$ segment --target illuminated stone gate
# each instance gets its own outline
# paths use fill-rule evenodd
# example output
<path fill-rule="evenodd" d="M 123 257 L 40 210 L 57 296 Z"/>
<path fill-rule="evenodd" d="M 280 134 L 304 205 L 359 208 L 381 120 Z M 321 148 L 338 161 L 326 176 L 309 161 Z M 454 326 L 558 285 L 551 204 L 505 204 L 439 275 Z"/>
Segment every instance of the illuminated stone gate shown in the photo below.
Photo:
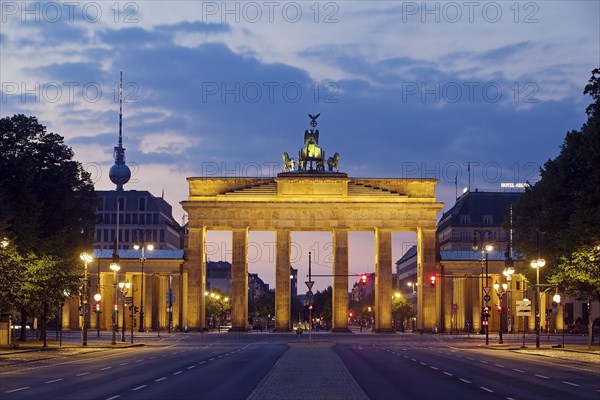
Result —
<path fill-rule="evenodd" d="M 232 330 L 244 331 L 248 325 L 248 235 L 251 230 L 276 231 L 275 324 L 278 331 L 290 331 L 290 255 L 292 231 L 332 231 L 333 255 L 333 330 L 337 332 L 348 331 L 348 231 L 372 231 L 375 235 L 375 330 L 379 332 L 392 331 L 392 231 L 413 231 L 417 233 L 419 298 L 418 319 L 421 329 L 431 330 L 440 322 L 439 289 L 424 283 L 428 276 L 436 273 L 436 215 L 444 205 L 435 199 L 435 179 L 350 178 L 344 173 L 336 172 L 338 155 L 328 160 L 329 172 L 324 172 L 325 156 L 321 149 L 313 150 L 318 141 L 318 131 L 305 131 L 305 147 L 299 152 L 298 169 L 294 168 L 295 161 L 284 152 L 284 171 L 273 178 L 189 178 L 189 198 L 181 203 L 188 215 L 188 238 L 185 251 L 188 269 L 188 304 L 185 322 L 193 329 L 205 329 L 206 241 L 206 230 L 231 230 L 233 247 L 232 264 Z M 316 117 L 312 117 L 314 129 Z"/>

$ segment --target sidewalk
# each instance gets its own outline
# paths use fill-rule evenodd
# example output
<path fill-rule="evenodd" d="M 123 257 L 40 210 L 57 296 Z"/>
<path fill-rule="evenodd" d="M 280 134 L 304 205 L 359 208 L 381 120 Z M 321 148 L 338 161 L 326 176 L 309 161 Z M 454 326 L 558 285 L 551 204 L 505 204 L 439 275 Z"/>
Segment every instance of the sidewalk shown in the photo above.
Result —
<path fill-rule="evenodd" d="M 367 395 L 358 384 L 340 359 L 332 349 L 336 342 L 327 342 L 299 343 L 289 342 L 289 348 L 251 394 L 247 400 L 312 399 L 324 399 L 357 400 L 368 399 Z M 302 370 L 302 374 L 297 373 Z"/>

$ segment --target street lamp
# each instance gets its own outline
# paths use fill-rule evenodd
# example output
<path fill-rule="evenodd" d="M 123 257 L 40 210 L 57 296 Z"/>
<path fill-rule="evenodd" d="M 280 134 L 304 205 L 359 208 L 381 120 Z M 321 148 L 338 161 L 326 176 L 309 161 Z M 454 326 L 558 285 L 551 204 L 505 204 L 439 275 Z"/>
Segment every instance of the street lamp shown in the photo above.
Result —
<path fill-rule="evenodd" d="M 516 272 L 512 266 L 509 266 L 503 270 L 503 274 L 506 278 L 508 286 L 508 294 L 507 317 L 507 330 L 510 334 L 512 331 L 512 313 L 511 315 L 512 298 L 511 294 L 512 290 L 512 275 Z"/>
<path fill-rule="evenodd" d="M 121 292 L 122 296 L 123 303 L 122 322 L 122 337 L 120 341 L 125 342 L 126 320 L 126 314 L 125 310 L 126 306 L 126 296 L 131 286 L 131 284 L 128 280 L 125 282 L 119 282 L 118 286 Z"/>
<path fill-rule="evenodd" d="M 80 259 L 84 261 L 84 281 L 82 291 L 82 302 L 81 300 L 83 322 L 82 325 L 82 345 L 87 347 L 87 318 L 88 314 L 89 292 L 88 271 L 88 264 L 94 260 L 92 256 L 86 252 L 82 252 L 80 255 Z"/>
<path fill-rule="evenodd" d="M 141 250 L 141 255 L 140 259 L 141 263 L 141 282 L 140 305 L 140 315 L 139 319 L 140 321 L 139 328 L 139 332 L 144 332 L 144 275 L 144 263 L 146 259 L 145 250 L 152 251 L 154 248 L 153 244 L 149 244 L 145 245 L 134 244 L 133 246 L 135 250 Z"/>
<path fill-rule="evenodd" d="M 553 297 L 553 301 L 558 304 L 561 304 L 561 305 L 562 311 L 562 348 L 566 347 L 565 346 L 565 333 L 564 320 L 565 322 L 564 313 L 564 304 L 562 304 L 561 303 L 561 297 L 559 293 L 558 292 L 558 287 L 557 290 L 554 296 Z"/>
<path fill-rule="evenodd" d="M 484 292 L 484 287 L 487 287 L 488 281 L 488 254 L 495 248 L 490 244 L 484 244 L 484 238 L 487 233 L 488 239 L 492 232 L 489 230 L 474 230 L 474 241 L 472 247 L 474 251 L 480 249 L 481 253 L 481 274 L 482 278 L 481 285 L 481 319 L 482 323 L 480 329 L 480 333 L 485 332 L 485 344 L 489 345 L 489 338 L 488 315 L 487 309 L 488 301 L 485 301 L 485 307 L 483 303 L 485 295 L 490 296 Z M 485 264 L 485 286 L 483 280 L 484 266 Z M 479 234 L 480 242 L 477 246 L 477 234 Z"/>
<path fill-rule="evenodd" d="M 499 344 L 503 344 L 503 328 L 502 324 L 503 304 L 503 297 L 506 292 L 508 285 L 507 283 L 503 283 L 501 286 L 502 286 L 502 291 L 499 291 L 500 285 L 499 285 L 497 281 L 493 284 L 494 289 L 496 292 L 499 299 L 499 308 L 498 308 L 500 320 L 499 329 Z"/>
<path fill-rule="evenodd" d="M 115 302 L 113 314 L 113 318 L 112 339 L 111 344 L 114 345 L 116 344 L 116 335 L 118 320 L 118 293 L 117 278 L 117 274 L 120 269 L 120 265 L 116 262 L 112 262 L 108 267 L 114 272 L 114 276 L 113 283 L 115 291 L 114 292 L 114 298 Z"/>
<path fill-rule="evenodd" d="M 531 267 L 536 269 L 536 283 L 535 306 L 535 319 L 536 341 L 536 348 L 540 347 L 540 304 L 541 298 L 540 300 L 539 281 L 539 269 L 545 266 L 545 260 L 542 258 L 531 261 Z"/>
<path fill-rule="evenodd" d="M 101 310 L 99 306 L 102 297 L 100 293 L 96 293 L 94 296 L 94 300 L 95 300 L 98 306 L 95 311 L 96 311 L 96 317 L 97 333 L 97 337 L 100 337 L 100 314 Z"/>

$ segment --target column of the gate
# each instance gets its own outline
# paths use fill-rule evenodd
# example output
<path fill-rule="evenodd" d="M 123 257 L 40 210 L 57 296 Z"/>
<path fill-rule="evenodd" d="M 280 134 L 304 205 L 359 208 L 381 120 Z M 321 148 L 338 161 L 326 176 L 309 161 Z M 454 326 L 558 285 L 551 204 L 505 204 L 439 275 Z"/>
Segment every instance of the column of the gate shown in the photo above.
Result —
<path fill-rule="evenodd" d="M 391 313 L 392 299 L 392 230 L 383 230 L 375 228 L 375 234 L 376 238 L 375 249 L 376 253 L 375 258 L 376 265 L 375 278 L 375 331 L 380 333 L 393 332 L 392 325 L 392 311 Z"/>
<path fill-rule="evenodd" d="M 291 294 L 290 273 L 290 256 L 291 230 L 277 230 L 276 235 L 276 277 L 275 300 L 275 315 L 276 331 L 290 331 L 290 298 Z"/>
<path fill-rule="evenodd" d="M 194 329 L 204 329 L 206 320 L 205 315 L 205 300 L 204 295 L 206 284 L 206 270 L 205 255 L 206 227 L 196 228 L 189 227 L 188 246 L 186 250 L 186 254 L 188 266 L 188 295 L 187 314 L 185 324 Z"/>
<path fill-rule="evenodd" d="M 248 319 L 248 228 L 243 229 L 234 229 L 232 232 L 232 239 L 233 247 L 231 276 L 232 294 L 232 326 L 231 331 L 246 331 L 249 324 Z"/>
<path fill-rule="evenodd" d="M 348 325 L 348 234 L 348 230 L 335 230 L 332 232 L 333 240 L 334 261 L 333 266 L 333 297 L 332 301 L 333 317 L 333 332 L 349 332 Z"/>
<path fill-rule="evenodd" d="M 439 288 L 441 284 L 431 287 L 430 280 L 431 275 L 437 275 L 436 266 L 436 252 L 435 229 L 425 229 L 419 228 L 417 231 L 417 252 L 418 274 L 418 311 L 417 322 L 421 330 L 428 331 L 433 331 L 440 328 L 441 314 L 441 308 L 439 300 Z"/>

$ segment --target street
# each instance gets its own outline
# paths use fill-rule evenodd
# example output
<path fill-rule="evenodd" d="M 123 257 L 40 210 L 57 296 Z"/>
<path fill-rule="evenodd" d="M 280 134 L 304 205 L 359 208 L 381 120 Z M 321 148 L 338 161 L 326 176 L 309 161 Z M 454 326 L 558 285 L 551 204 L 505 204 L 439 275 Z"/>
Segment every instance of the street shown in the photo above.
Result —
<path fill-rule="evenodd" d="M 97 351 L 65 357 L 41 357 L 35 361 L 0 366 L 0 392 L 3 399 L 95 399 L 104 400 L 127 399 L 245 399 L 252 395 L 260 399 L 260 393 L 253 392 L 271 371 L 287 367 L 277 363 L 288 349 L 287 342 L 292 341 L 297 345 L 309 347 L 307 335 L 241 334 L 207 335 L 195 334 L 172 334 L 160 340 L 147 340 L 146 346 L 138 347 L 101 349 Z M 426 399 L 430 398 L 463 399 L 499 398 L 508 399 L 539 399 L 560 398 L 597 399 L 600 392 L 600 363 L 577 361 L 581 353 L 573 352 L 562 358 L 546 357 L 506 348 L 487 348 L 463 338 L 435 335 L 320 334 L 313 336 L 313 346 L 320 343 L 332 343 L 326 357 L 339 357 L 348 376 L 343 379 L 333 376 L 326 383 L 329 388 L 347 384 L 347 379 L 354 379 L 370 399 Z M 324 359 L 312 359 L 308 362 L 299 361 L 289 372 L 298 379 L 294 385 L 288 380 L 274 382 L 283 386 L 289 398 L 320 398 L 303 396 L 302 386 L 317 384 L 301 377 Z"/>

